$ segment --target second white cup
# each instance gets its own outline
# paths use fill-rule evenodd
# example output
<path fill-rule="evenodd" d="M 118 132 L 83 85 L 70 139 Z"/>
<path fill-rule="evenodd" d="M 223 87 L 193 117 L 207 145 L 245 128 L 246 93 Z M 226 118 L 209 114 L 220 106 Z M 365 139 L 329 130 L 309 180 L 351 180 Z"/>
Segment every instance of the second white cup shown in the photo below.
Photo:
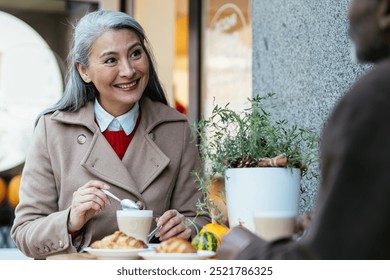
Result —
<path fill-rule="evenodd" d="M 293 236 L 295 228 L 296 221 L 296 217 L 294 213 L 288 212 L 283 212 L 272 211 L 268 212 L 255 212 L 254 217 L 255 231 L 258 236 L 264 239 L 269 241 L 283 238 L 287 238 Z"/>
<path fill-rule="evenodd" d="M 147 236 L 150 231 L 153 217 L 153 210 L 117 210 L 117 221 L 119 230 L 130 236 L 143 241 L 147 244 Z"/>

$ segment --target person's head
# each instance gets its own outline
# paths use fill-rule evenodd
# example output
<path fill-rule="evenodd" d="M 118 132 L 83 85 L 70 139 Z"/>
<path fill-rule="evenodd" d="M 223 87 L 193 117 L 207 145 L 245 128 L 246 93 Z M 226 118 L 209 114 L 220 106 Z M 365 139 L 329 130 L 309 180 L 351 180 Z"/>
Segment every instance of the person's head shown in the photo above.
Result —
<path fill-rule="evenodd" d="M 352 0 L 349 7 L 349 34 L 355 48 L 357 59 L 361 62 L 377 62 L 387 57 L 390 57 L 390 0 Z"/>
<path fill-rule="evenodd" d="M 101 101 L 103 96 L 105 102 L 109 100 L 116 102 L 133 100 L 137 101 L 144 95 L 155 101 L 167 104 L 166 98 L 155 69 L 153 56 L 150 46 L 143 29 L 138 22 L 128 15 L 121 12 L 99 10 L 87 14 L 79 20 L 74 29 L 71 49 L 68 56 L 69 69 L 66 79 L 64 95 L 60 101 L 52 108 L 46 111 L 60 110 L 75 111 L 96 97 Z M 128 97 L 134 93 L 135 97 Z"/>

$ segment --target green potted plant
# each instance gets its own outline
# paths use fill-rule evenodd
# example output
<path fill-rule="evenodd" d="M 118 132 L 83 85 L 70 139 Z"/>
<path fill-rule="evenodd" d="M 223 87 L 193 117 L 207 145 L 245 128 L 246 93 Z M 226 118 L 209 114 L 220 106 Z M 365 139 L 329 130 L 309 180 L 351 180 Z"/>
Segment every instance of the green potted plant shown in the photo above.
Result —
<path fill-rule="evenodd" d="M 258 96 L 249 100 L 249 108 L 239 112 L 230 109 L 228 104 L 224 106 L 215 105 L 209 118 L 201 120 L 191 125 L 199 137 L 198 147 L 204 164 L 202 170 L 194 170 L 193 174 L 199 182 L 200 188 L 204 194 L 205 199 L 198 202 L 198 208 L 200 212 L 209 212 L 214 220 L 219 223 L 232 226 L 239 224 L 247 226 L 250 230 L 254 230 L 253 219 L 253 213 L 262 208 L 273 208 L 270 201 L 277 200 L 281 207 L 288 211 L 298 212 L 300 186 L 301 178 L 308 174 L 308 167 L 317 160 L 318 141 L 315 133 L 308 129 L 295 125 L 291 125 L 285 120 L 273 120 L 265 105 L 266 101 L 274 97 L 273 92 L 263 96 Z M 224 177 L 226 196 L 223 190 L 218 189 L 219 195 L 210 190 Z M 265 193 L 264 189 L 276 192 L 272 197 Z M 220 208 L 226 202 L 227 212 Z M 285 195 L 289 195 L 292 202 L 287 202 Z M 219 201 L 216 197 L 220 197 Z"/>

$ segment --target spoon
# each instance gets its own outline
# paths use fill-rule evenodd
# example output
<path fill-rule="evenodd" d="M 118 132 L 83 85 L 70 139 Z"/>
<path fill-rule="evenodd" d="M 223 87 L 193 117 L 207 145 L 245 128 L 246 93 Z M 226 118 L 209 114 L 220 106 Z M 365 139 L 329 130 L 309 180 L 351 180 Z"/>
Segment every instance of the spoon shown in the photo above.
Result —
<path fill-rule="evenodd" d="M 157 226 L 153 231 L 148 234 L 147 239 L 148 244 L 153 237 L 156 232 L 161 229 L 161 226 Z"/>
<path fill-rule="evenodd" d="M 104 193 L 114 199 L 118 201 L 121 205 L 124 211 L 125 210 L 140 210 L 141 208 L 141 202 L 135 202 L 129 199 L 124 199 L 122 200 L 120 199 L 110 192 L 106 190 L 102 189 L 103 193 Z"/>

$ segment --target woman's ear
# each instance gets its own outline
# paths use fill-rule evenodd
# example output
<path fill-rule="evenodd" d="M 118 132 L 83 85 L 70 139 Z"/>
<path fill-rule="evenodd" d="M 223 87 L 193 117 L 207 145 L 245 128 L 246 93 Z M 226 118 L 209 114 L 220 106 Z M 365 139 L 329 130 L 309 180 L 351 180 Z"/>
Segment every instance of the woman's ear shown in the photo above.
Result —
<path fill-rule="evenodd" d="M 81 77 L 85 83 L 90 83 L 91 81 L 91 80 L 88 74 L 86 67 L 79 63 L 77 63 L 77 69 Z"/>
<path fill-rule="evenodd" d="M 378 19 L 378 24 L 379 28 L 383 31 L 390 31 L 390 0 L 378 0 L 378 15 L 377 13 Z"/>

